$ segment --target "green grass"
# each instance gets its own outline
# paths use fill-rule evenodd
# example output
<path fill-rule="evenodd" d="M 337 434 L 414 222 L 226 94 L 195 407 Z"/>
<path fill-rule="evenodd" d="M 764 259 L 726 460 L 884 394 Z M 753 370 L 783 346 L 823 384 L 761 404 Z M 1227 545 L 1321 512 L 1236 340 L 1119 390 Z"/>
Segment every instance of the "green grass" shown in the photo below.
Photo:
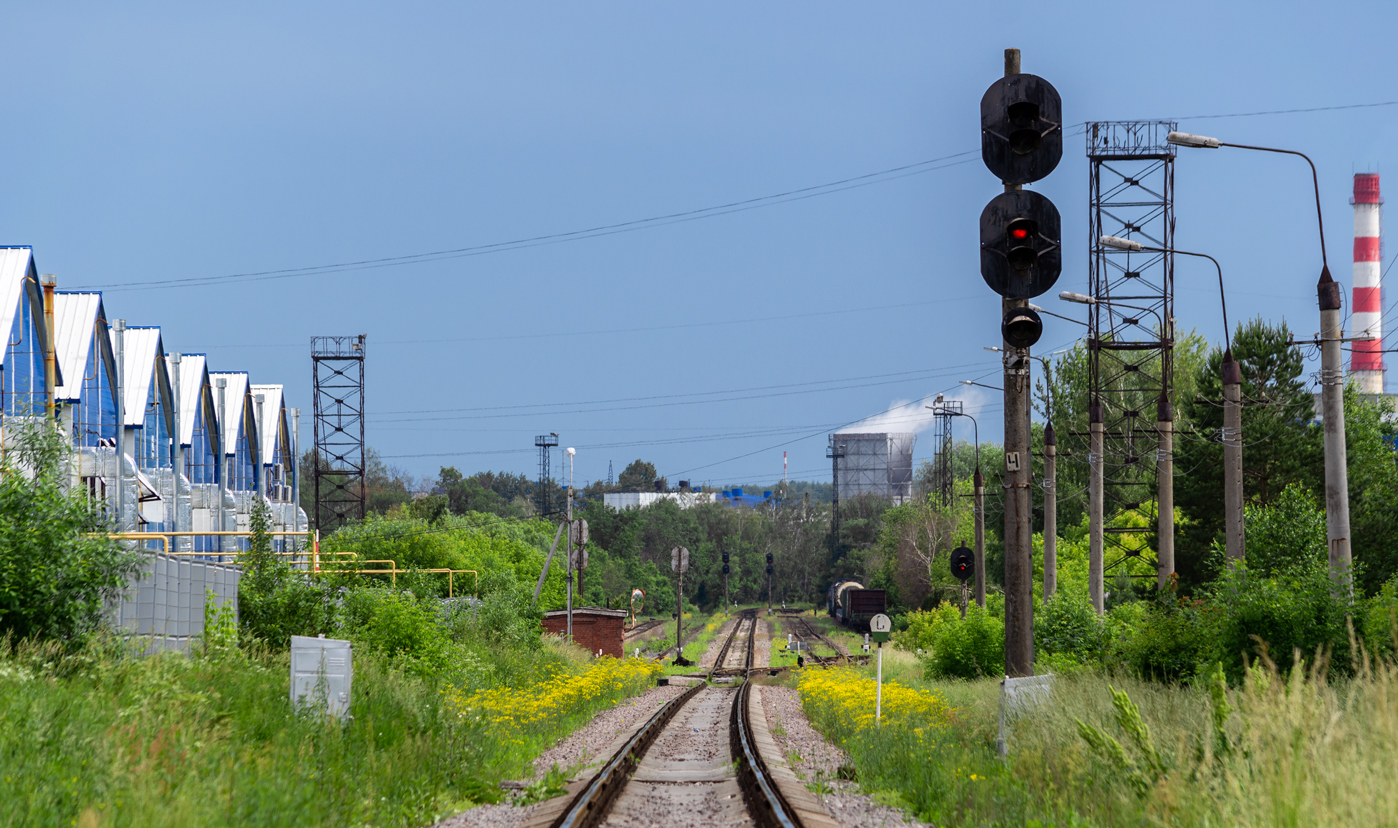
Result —
<path fill-rule="evenodd" d="M 588 665 L 580 651 L 555 645 L 492 659 L 486 651 L 462 654 L 478 663 L 461 665 L 445 677 L 427 679 L 405 674 L 373 651 L 355 649 L 351 719 L 344 723 L 292 709 L 288 696 L 288 655 L 284 652 L 225 650 L 217 657 L 167 654 L 144 658 L 129 657 L 111 644 L 63 657 L 55 648 L 19 647 L 0 659 L 0 824 L 35 826 L 269 826 L 424 825 L 450 812 L 499 797 L 498 781 L 523 774 L 539 751 L 619 699 L 598 699 L 563 712 L 514 741 L 496 739 L 480 719 L 463 719 L 446 700 L 449 681 L 457 687 L 515 681 L 545 669 L 580 672 Z"/>
<path fill-rule="evenodd" d="M 1221 684 L 1185 687 L 1087 671 L 1057 678 L 1051 702 L 1029 710 L 1013 723 L 1010 756 L 1003 762 L 996 753 L 999 688 L 996 680 L 924 682 L 915 656 L 885 649 L 884 679 L 938 692 L 953 710 L 943 722 L 920 722 L 923 733 L 914 735 L 910 726 L 867 727 L 853 734 L 818 703 L 805 705 L 817 728 L 837 735 L 866 790 L 898 796 L 921 818 L 939 825 L 1250 826 L 1398 825 L 1398 791 L 1392 783 L 1398 762 L 1398 669 L 1391 663 L 1368 667 L 1342 683 L 1327 681 L 1324 669 L 1280 673 L 1265 666 L 1253 669 L 1239 686 L 1224 691 Z M 869 676 L 873 668 L 843 668 Z"/>

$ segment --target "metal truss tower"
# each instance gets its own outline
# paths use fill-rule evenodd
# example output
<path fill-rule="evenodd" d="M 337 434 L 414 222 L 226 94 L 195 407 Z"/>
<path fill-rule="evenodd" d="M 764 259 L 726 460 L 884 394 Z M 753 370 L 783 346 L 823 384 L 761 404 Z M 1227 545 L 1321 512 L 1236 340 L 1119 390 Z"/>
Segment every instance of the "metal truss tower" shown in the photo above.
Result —
<path fill-rule="evenodd" d="M 944 510 L 950 508 L 953 503 L 955 475 L 954 461 L 953 418 L 960 415 L 963 410 L 963 402 L 959 400 L 944 400 L 934 412 L 933 442 L 934 448 L 933 471 L 933 491 L 938 497 Z"/>
<path fill-rule="evenodd" d="M 1087 123 L 1087 151 L 1090 172 L 1089 287 L 1095 301 L 1089 313 L 1089 418 L 1094 431 L 1101 423 L 1101 458 L 1088 457 L 1101 463 L 1103 513 L 1107 518 L 1121 510 L 1138 512 L 1160 543 L 1156 496 L 1172 504 L 1172 479 L 1160 479 L 1156 467 L 1172 468 L 1160 434 L 1173 428 L 1174 265 L 1172 253 L 1130 252 L 1106 248 L 1098 241 L 1105 235 L 1128 238 L 1172 251 L 1174 242 L 1174 148 L 1165 139 L 1177 124 L 1165 121 Z M 1106 526 L 1103 531 L 1104 572 L 1132 558 L 1150 556 L 1151 548 L 1139 529 Z M 1168 567 L 1173 568 L 1173 516 L 1165 524 L 1168 535 Z"/>
<path fill-rule="evenodd" d="M 365 380 L 366 335 L 312 337 L 313 386 L 314 517 L 316 529 L 328 532 L 353 520 L 362 520 L 366 514 Z"/>
<path fill-rule="evenodd" d="M 536 505 L 539 515 L 544 516 L 551 514 L 551 507 L 548 487 L 548 483 L 551 477 L 551 449 L 559 445 L 559 438 L 557 433 L 536 436 L 535 446 L 539 448 L 540 455 L 539 464 L 539 475 L 536 492 Z"/>

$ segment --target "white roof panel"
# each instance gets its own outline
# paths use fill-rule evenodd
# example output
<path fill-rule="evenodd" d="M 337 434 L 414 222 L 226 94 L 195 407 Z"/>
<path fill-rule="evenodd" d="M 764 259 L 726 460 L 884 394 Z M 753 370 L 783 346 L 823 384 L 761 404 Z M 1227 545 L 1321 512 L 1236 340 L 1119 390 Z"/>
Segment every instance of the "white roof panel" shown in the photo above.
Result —
<path fill-rule="evenodd" d="M 181 445 L 192 445 L 194 425 L 197 418 L 198 407 L 202 404 L 200 393 L 202 388 L 205 374 L 206 359 L 204 355 L 196 354 L 181 355 L 179 370 L 179 402 L 180 420 L 178 429 Z M 171 358 L 167 356 L 167 366 L 171 365 Z"/>
<path fill-rule="evenodd" d="M 101 293 L 85 293 L 57 292 L 55 296 L 55 318 L 57 359 L 64 382 L 56 391 L 56 400 L 74 403 L 79 400 L 87 363 L 94 339 L 94 333 L 101 302 Z"/>
<path fill-rule="evenodd" d="M 226 379 L 225 402 L 226 411 L 224 415 L 233 423 L 233 427 L 226 427 L 220 422 L 220 429 L 225 455 L 235 454 L 239 419 L 243 414 L 245 401 L 249 385 L 249 375 L 245 372 L 210 372 L 209 376 L 216 416 L 218 416 L 218 398 L 217 379 Z"/>
<path fill-rule="evenodd" d="M 124 382 L 123 395 L 125 425 L 129 427 L 141 427 L 144 423 L 144 416 L 152 385 L 154 368 L 161 351 L 160 329 L 155 327 L 135 327 L 125 329 L 123 338 L 124 358 L 123 378 Z M 108 329 L 114 351 L 116 346 L 116 332 Z"/>
<path fill-rule="evenodd" d="M 281 412 L 283 401 L 283 385 L 251 385 L 251 392 L 254 397 L 254 413 L 259 412 L 255 397 L 260 394 L 264 396 L 262 411 L 257 423 L 260 443 L 260 458 L 263 464 L 271 464 L 276 448 L 282 421 Z M 270 426 L 264 424 L 263 418 L 270 418 Z"/>
<path fill-rule="evenodd" d="M 24 287 L 24 282 L 32 262 L 32 250 L 26 247 L 0 248 L 0 329 L 7 338 L 12 328 Z M 0 361 L 3 361 L 5 349 L 0 349 Z"/>

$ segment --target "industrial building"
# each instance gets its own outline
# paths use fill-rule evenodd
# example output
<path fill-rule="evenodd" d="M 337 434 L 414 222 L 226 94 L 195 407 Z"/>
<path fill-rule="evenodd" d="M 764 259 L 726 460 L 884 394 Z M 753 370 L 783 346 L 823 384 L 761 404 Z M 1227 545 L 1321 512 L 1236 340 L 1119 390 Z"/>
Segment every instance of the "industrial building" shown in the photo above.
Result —
<path fill-rule="evenodd" d="M 304 532 L 309 523 L 297 502 L 298 409 L 287 409 L 282 384 L 253 384 L 247 372 L 210 373 L 203 354 L 168 354 L 160 327 L 127 327 L 122 320 L 110 320 L 100 291 L 56 291 L 56 277 L 38 274 L 30 246 L 4 246 L 0 248 L 0 322 L 10 334 L 0 358 L 0 452 L 18 425 L 53 419 L 75 452 L 67 466 L 70 484 L 82 486 L 107 512 L 117 533 L 147 533 L 130 541 L 154 553 L 144 570 L 154 581 L 109 607 L 109 620 L 119 627 L 156 637 L 154 646 L 184 646 L 197 631 L 207 578 L 217 576 L 221 596 L 236 598 L 237 566 L 221 567 L 182 555 L 217 557 L 246 547 L 246 539 L 222 537 L 217 532 L 248 531 L 253 507 L 260 500 L 269 507 L 273 532 Z M 299 542 L 280 536 L 276 542 L 283 550 Z"/>
<path fill-rule="evenodd" d="M 912 496 L 913 468 L 913 453 L 916 441 L 916 433 L 837 433 L 829 435 L 827 457 L 832 459 L 835 503 L 863 495 L 869 495 L 888 500 L 897 505 L 907 502 Z"/>
<path fill-rule="evenodd" d="M 0 328 L 8 332 L 5 349 L 0 357 L 0 417 L 29 417 L 43 415 L 48 391 L 45 371 L 44 346 L 46 339 L 47 321 L 43 313 L 43 296 L 31 249 L 27 247 L 0 247 Z"/>
<path fill-rule="evenodd" d="M 715 493 L 681 491 L 679 492 L 633 492 L 607 493 L 603 495 L 605 505 L 617 511 L 629 509 L 641 509 L 662 501 L 672 501 L 678 503 L 681 509 L 687 509 L 700 504 L 715 502 Z"/>

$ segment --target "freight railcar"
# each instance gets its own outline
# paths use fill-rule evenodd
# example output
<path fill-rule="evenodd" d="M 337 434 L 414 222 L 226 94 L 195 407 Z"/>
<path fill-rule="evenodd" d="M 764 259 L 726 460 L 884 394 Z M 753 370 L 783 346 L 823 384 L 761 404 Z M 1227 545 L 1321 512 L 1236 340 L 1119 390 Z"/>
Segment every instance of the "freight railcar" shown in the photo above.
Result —
<path fill-rule="evenodd" d="M 885 590 L 867 589 L 860 583 L 850 580 L 836 582 L 830 588 L 827 595 L 827 608 L 829 615 L 839 623 L 856 631 L 868 631 L 869 621 L 874 615 L 885 613 L 887 606 Z"/>

